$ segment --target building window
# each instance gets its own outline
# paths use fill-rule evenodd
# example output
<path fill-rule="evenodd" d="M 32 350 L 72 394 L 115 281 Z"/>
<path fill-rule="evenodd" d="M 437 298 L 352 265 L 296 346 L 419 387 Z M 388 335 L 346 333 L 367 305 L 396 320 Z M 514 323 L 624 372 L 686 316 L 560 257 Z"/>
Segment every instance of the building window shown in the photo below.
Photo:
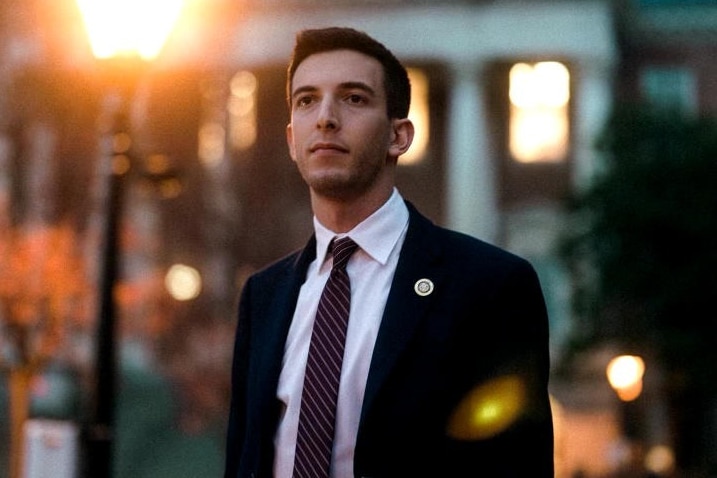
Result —
<path fill-rule="evenodd" d="M 245 150 L 254 145 L 257 137 L 257 108 L 256 110 L 257 78 L 251 71 L 240 71 L 233 76 L 230 82 L 230 96 L 228 106 L 230 121 L 229 139 L 233 148 L 240 151 Z"/>
<path fill-rule="evenodd" d="M 528 204 L 562 201 L 570 189 L 572 162 L 572 143 L 571 138 L 573 114 L 572 90 L 580 87 L 574 77 L 569 59 L 526 60 L 519 58 L 505 58 L 494 61 L 485 67 L 483 81 L 486 105 L 490 119 L 486 131 L 490 135 L 495 155 L 500 208 L 510 209 Z"/>
<path fill-rule="evenodd" d="M 411 102 L 409 116 L 415 127 L 415 133 L 412 145 L 406 153 L 400 158 L 400 164 L 405 165 L 413 165 L 423 160 L 426 154 L 430 134 L 429 81 L 427 75 L 423 70 L 416 68 L 407 68 L 408 73 L 411 84 Z"/>
<path fill-rule="evenodd" d="M 512 158 L 521 163 L 550 162 L 565 161 L 568 151 L 569 123 L 570 74 L 567 67 L 563 63 L 552 61 L 534 63 L 517 63 L 512 66 L 509 73 L 509 98 L 510 102 L 509 123 L 509 149 Z"/>
<path fill-rule="evenodd" d="M 661 108 L 674 109 L 688 113 L 694 113 L 697 109 L 697 81 L 693 72 L 689 68 L 662 66 L 651 66 L 643 69 L 640 74 L 640 89 L 644 98 L 651 104 Z"/>
<path fill-rule="evenodd" d="M 439 62 L 416 62 L 411 64 L 407 69 L 411 86 L 411 102 L 408 116 L 414 125 L 415 133 L 410 149 L 398 159 L 397 185 L 404 195 L 411 198 L 433 221 L 440 222 L 443 218 L 445 204 L 444 183 L 446 144 L 445 132 L 447 109 L 447 96 L 449 76 L 444 65 Z"/>

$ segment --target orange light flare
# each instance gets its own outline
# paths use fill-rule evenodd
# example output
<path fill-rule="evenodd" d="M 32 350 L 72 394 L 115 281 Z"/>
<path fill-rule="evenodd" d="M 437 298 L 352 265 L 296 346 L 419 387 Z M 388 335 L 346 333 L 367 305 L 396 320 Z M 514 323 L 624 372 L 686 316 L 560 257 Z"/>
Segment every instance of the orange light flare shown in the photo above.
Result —
<path fill-rule="evenodd" d="M 524 414 L 527 403 L 527 386 L 521 377 L 512 375 L 498 377 L 478 385 L 467 394 L 454 411 L 448 425 L 447 432 L 453 438 L 466 441 L 473 441 L 484 440 L 498 435 L 509 428 Z"/>
<path fill-rule="evenodd" d="M 158 56 L 181 14 L 186 0 L 76 0 L 86 28 L 93 54 L 99 59 L 105 59 L 121 57 L 138 57 L 149 62 Z"/>

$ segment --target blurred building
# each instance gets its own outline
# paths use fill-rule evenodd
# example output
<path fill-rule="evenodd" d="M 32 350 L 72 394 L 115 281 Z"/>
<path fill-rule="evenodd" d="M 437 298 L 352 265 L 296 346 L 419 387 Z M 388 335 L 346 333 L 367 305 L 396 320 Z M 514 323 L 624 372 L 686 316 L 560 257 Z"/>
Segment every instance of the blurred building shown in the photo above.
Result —
<path fill-rule="evenodd" d="M 617 95 L 622 99 L 641 98 L 663 106 L 678 108 L 690 114 L 715 114 L 717 110 L 717 67 L 713 60 L 717 52 L 717 4 L 710 0 L 641 0 L 636 2 L 622 1 L 616 15 L 618 27 L 621 57 Z"/>
<path fill-rule="evenodd" d="M 540 276 L 550 312 L 553 359 L 558 364 L 571 326 L 570 279 L 556 254 L 557 241 L 564 226 L 565 197 L 587 184 L 601 162 L 593 147 L 616 97 L 673 101 L 694 112 L 717 110 L 715 4 L 707 1 L 491 0 L 190 0 L 184 20 L 159 62 L 138 88 L 132 114 L 137 149 L 145 157 L 163 158 L 180 181 L 151 191 L 137 180 L 127 198 L 123 301 L 125 360 L 152 371 L 160 368 L 188 390 L 183 397 L 191 424 L 204 417 L 191 411 L 203 406 L 214 413 L 224 405 L 235 303 L 244 278 L 250 272 L 304 244 L 312 228 L 308 193 L 288 156 L 284 138 L 288 115 L 285 97 L 285 68 L 297 30 L 338 24 L 363 30 L 385 43 L 410 69 L 415 92 L 411 113 L 420 134 L 410 156 L 400 162 L 399 187 L 403 194 L 436 222 L 500 245 L 531 259 Z M 0 212 L 16 222 L 70 217 L 89 234 L 96 234 L 102 217 L 98 134 L 104 96 L 71 1 L 4 0 L 0 13 L 0 90 L 0 129 Z M 614 397 L 603 375 L 607 356 L 593 356 L 573 382 L 555 384 L 558 475 L 566 477 L 582 469 L 590 477 L 610 472 L 620 460 L 619 429 Z M 179 304 L 160 289 L 163 273 L 173 264 L 188 264 L 200 271 L 204 286 L 198 299 Z M 213 390 L 197 389 L 198 377 L 217 387 Z M 207 393 L 221 396 L 219 405 L 206 399 Z M 188 374 L 185 359 L 196 358 Z M 206 353 L 206 342 L 217 352 Z"/>

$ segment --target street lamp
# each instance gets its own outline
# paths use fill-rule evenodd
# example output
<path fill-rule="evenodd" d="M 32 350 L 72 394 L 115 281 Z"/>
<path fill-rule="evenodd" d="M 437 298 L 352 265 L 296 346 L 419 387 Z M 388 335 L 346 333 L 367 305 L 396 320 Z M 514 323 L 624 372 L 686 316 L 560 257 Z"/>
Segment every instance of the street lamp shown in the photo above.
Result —
<path fill-rule="evenodd" d="M 620 399 L 625 402 L 633 401 L 641 394 L 643 386 L 643 377 L 645 370 L 645 366 L 644 361 L 641 357 L 632 355 L 620 355 L 612 359 L 609 363 L 606 369 L 606 374 L 610 384 L 617 394 Z"/>
<path fill-rule="evenodd" d="M 87 438 L 87 475 L 96 478 L 110 477 L 112 473 L 112 450 L 114 435 L 116 384 L 115 329 L 116 308 L 114 290 L 119 274 L 119 229 L 123 203 L 123 192 L 125 179 L 131 167 L 131 140 L 129 122 L 129 109 L 138 77 L 144 66 L 156 58 L 162 48 L 182 10 L 184 0 L 77 0 L 93 53 L 116 89 L 116 95 L 108 113 L 111 119 L 111 152 L 109 156 L 104 248 L 102 252 L 102 275 L 100 290 L 96 351 L 94 407 Z"/>
<path fill-rule="evenodd" d="M 174 26 L 183 8 L 184 0 L 77 0 L 87 31 L 93 53 L 97 58 L 108 59 L 120 56 L 138 57 L 147 61 L 152 61 L 158 56 Z"/>
<path fill-rule="evenodd" d="M 609 383 L 616 393 L 620 400 L 619 411 L 622 430 L 626 439 L 633 441 L 639 440 L 640 436 L 641 417 L 639 408 L 635 401 L 641 394 L 643 389 L 643 379 L 645 371 L 645 363 L 642 357 L 635 355 L 619 355 L 610 360 L 606 368 L 606 373 Z"/>

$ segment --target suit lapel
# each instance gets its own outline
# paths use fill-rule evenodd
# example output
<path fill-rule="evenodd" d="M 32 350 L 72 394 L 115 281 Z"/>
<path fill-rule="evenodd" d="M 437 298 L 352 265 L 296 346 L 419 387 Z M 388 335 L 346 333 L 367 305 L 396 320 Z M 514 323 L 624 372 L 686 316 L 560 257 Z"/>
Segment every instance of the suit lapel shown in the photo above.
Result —
<path fill-rule="evenodd" d="M 424 296 L 418 294 L 414 289 L 416 282 L 422 279 L 429 279 L 435 286 L 439 286 L 442 281 L 437 263 L 440 255 L 439 246 L 433 239 L 436 227 L 427 219 L 418 213 L 409 203 L 410 218 L 408 231 L 401 251 L 374 349 L 367 382 L 362 411 L 362 419 L 372 405 L 373 401 L 410 340 L 418 324 L 433 300 L 432 294 Z"/>
<path fill-rule="evenodd" d="M 289 265 L 277 279 L 270 303 L 261 309 L 268 311 L 266 317 L 257 323 L 254 332 L 256 336 L 252 342 L 263 345 L 254 351 L 256 362 L 254 379 L 258 382 L 255 389 L 263 391 L 256 397 L 259 404 L 273 403 L 284 354 L 284 348 L 300 289 L 304 281 L 308 267 L 315 256 L 315 238 L 312 236 L 307 245 Z"/>

